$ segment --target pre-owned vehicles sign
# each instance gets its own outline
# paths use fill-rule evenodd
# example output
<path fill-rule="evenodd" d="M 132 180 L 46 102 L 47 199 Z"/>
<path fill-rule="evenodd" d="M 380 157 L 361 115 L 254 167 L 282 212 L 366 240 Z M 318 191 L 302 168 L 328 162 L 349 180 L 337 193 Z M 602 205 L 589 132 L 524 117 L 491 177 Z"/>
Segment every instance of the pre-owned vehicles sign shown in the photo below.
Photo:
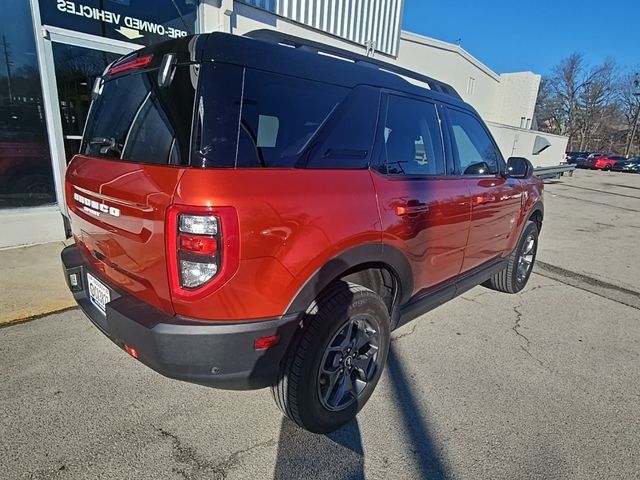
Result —
<path fill-rule="evenodd" d="M 158 35 L 174 38 L 182 37 L 188 35 L 187 31 L 165 26 L 154 22 L 120 14 L 67 0 L 57 0 L 57 8 L 60 12 L 100 21 L 118 26 L 115 30 L 130 39 L 143 37 L 145 32 L 152 33 Z"/>
<path fill-rule="evenodd" d="M 184 37 L 194 32 L 197 6 L 190 0 L 48 0 L 40 0 L 41 24 L 69 30 L 147 45 L 170 38 Z"/>

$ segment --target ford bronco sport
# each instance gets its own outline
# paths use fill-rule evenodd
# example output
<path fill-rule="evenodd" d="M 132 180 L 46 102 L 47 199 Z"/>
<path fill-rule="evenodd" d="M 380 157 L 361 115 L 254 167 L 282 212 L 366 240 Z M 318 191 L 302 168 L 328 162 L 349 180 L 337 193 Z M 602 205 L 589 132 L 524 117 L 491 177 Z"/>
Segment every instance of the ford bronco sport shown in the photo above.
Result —
<path fill-rule="evenodd" d="M 271 386 L 275 400 L 286 416 L 312 432 L 330 432 L 353 418 L 370 397 L 383 371 L 389 347 L 390 331 L 479 284 L 510 294 L 522 290 L 531 272 L 543 217 L 542 186 L 525 158 L 504 159 L 480 117 L 448 84 L 348 53 L 349 61 L 299 46 L 292 37 L 277 41 L 215 33 L 179 39 L 144 48 L 110 65 L 96 82 L 80 153 L 69 164 L 66 175 L 66 200 L 75 243 L 61 252 L 68 285 L 85 314 L 110 339 L 138 360 L 167 377 L 225 389 L 255 389 Z"/>

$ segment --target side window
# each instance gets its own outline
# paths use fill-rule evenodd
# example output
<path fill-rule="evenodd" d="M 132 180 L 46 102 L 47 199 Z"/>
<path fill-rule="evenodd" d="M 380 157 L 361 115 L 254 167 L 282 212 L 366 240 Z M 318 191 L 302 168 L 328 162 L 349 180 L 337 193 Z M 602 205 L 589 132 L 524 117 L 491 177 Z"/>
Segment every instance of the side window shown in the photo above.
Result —
<path fill-rule="evenodd" d="M 499 171 L 499 153 L 486 131 L 478 120 L 472 116 L 456 110 L 448 109 L 453 147 L 460 164 L 460 170 L 463 175 L 496 175 Z"/>
<path fill-rule="evenodd" d="M 347 89 L 312 81 L 270 73 L 254 71 L 247 69 L 245 75 L 244 92 L 242 101 L 237 166 L 242 167 L 262 166 L 267 167 L 293 167 L 301 154 L 309 145 L 313 138 L 347 94 Z"/>
<path fill-rule="evenodd" d="M 335 111 L 332 119 L 327 122 L 326 126 L 307 160 L 306 167 L 311 168 L 367 168 L 375 134 L 378 116 L 380 92 L 376 88 L 365 86 L 359 86 L 354 89 Z"/>
<path fill-rule="evenodd" d="M 200 90 L 195 106 L 195 120 L 193 137 L 194 151 L 192 158 L 192 165 L 207 167 L 234 167 L 236 162 L 238 133 L 244 68 L 238 66 L 205 61 L 200 70 Z"/>
<path fill-rule="evenodd" d="M 387 111 L 384 127 L 384 143 L 383 156 L 388 174 L 403 175 L 443 175 L 445 171 L 445 163 L 439 123 L 434 104 L 395 95 L 389 95 Z"/>

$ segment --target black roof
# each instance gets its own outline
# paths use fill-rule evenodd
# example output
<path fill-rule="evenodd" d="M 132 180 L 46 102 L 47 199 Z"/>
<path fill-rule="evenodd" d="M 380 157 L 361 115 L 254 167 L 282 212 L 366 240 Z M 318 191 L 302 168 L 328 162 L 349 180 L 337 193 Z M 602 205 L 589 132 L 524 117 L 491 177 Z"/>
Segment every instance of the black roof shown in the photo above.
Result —
<path fill-rule="evenodd" d="M 402 68 L 353 53 L 311 42 L 282 34 L 271 35 L 258 31 L 250 34 L 260 38 L 252 38 L 219 32 L 201 35 L 205 42 L 202 46 L 202 61 L 210 60 L 239 65 L 251 68 L 300 77 L 347 87 L 365 84 L 402 91 L 468 107 L 460 98 L 454 88 L 444 83 Z M 279 40 L 290 41 L 298 40 L 297 49 L 275 42 Z M 428 84 L 430 89 L 414 85 L 402 76 Z M 317 51 L 328 53 L 324 55 Z"/>
<path fill-rule="evenodd" d="M 151 69 L 159 67 L 165 53 L 175 53 L 178 63 L 214 61 L 298 77 L 351 88 L 357 85 L 369 85 L 403 92 L 455 105 L 470 110 L 474 109 L 463 101 L 453 87 L 445 83 L 391 64 L 343 50 L 271 31 L 258 30 L 249 34 L 260 38 L 253 38 L 220 32 L 194 35 L 155 44 L 141 49 L 117 61 L 118 63 L 149 54 L 153 54 L 152 62 L 145 68 Z M 413 84 L 411 80 L 419 82 L 423 87 Z M 286 47 L 282 43 L 292 45 Z"/>

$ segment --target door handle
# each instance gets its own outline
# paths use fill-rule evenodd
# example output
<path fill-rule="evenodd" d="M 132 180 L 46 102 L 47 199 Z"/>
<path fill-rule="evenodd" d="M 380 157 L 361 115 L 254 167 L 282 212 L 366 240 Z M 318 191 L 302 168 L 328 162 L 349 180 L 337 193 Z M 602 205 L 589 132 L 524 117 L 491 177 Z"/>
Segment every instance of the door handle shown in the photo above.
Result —
<path fill-rule="evenodd" d="M 429 212 L 429 207 L 425 204 L 418 204 L 416 205 L 406 205 L 396 206 L 396 214 L 399 216 L 412 215 Z"/>
<path fill-rule="evenodd" d="M 483 195 L 478 195 L 474 197 L 474 203 L 479 205 L 482 204 L 487 203 L 491 203 L 496 201 L 496 199 L 495 195 L 491 194 L 481 194 Z"/>

